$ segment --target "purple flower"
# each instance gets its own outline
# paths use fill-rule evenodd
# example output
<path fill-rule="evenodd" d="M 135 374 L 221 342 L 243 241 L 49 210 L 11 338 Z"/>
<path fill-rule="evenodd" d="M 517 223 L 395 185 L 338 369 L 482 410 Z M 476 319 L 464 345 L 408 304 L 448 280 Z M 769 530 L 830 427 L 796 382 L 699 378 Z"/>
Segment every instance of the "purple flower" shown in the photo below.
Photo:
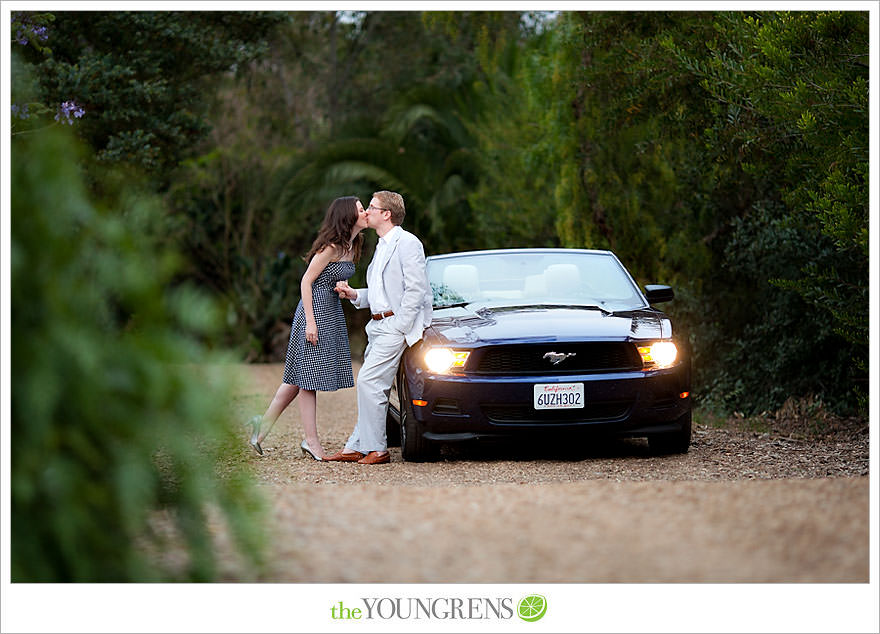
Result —
<path fill-rule="evenodd" d="M 81 118 L 85 111 L 73 101 L 70 101 L 66 101 L 60 104 L 59 109 L 54 118 L 63 124 L 65 123 L 69 125 L 73 125 L 73 120 L 71 117 Z"/>
<path fill-rule="evenodd" d="M 12 27 L 14 31 L 14 41 L 23 46 L 28 46 L 30 36 L 42 42 L 46 42 L 49 36 L 47 26 L 35 25 L 20 14 L 12 14 Z"/>
<path fill-rule="evenodd" d="M 22 107 L 16 104 L 12 104 L 11 107 L 13 116 L 15 116 L 21 119 L 29 119 L 28 104 L 24 104 Z"/>

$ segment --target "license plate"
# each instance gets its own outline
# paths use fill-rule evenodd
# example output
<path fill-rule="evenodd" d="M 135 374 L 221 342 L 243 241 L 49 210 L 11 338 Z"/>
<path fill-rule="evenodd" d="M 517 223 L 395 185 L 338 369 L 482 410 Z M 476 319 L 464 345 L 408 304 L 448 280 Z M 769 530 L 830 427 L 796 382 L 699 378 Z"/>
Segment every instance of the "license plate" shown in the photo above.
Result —
<path fill-rule="evenodd" d="M 534 384 L 534 406 L 535 410 L 548 409 L 569 409 L 584 408 L 584 383 L 554 383 L 550 384 Z"/>

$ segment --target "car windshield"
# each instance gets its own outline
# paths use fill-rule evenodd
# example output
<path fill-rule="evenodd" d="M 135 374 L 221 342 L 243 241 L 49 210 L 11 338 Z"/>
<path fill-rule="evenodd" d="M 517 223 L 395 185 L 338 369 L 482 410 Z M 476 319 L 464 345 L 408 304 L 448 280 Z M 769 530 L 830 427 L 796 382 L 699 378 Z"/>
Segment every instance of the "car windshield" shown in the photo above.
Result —
<path fill-rule="evenodd" d="M 508 306 L 555 304 L 582 306 L 594 306 L 611 312 L 637 309 L 646 307 L 644 300 L 629 275 L 616 258 L 609 252 L 549 251 L 522 252 L 516 251 L 498 251 L 429 258 L 427 264 L 428 277 L 432 287 L 434 307 L 439 308 L 476 303 Z"/>

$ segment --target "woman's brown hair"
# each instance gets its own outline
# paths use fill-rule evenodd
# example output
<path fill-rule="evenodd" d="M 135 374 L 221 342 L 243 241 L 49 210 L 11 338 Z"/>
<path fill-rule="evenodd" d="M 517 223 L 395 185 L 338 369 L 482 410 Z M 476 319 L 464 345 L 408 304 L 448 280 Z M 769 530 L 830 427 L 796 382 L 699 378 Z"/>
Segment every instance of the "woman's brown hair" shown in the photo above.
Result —
<path fill-rule="evenodd" d="M 352 230 L 358 219 L 357 197 L 348 196 L 335 199 L 328 208 L 323 221 L 318 231 L 317 236 L 304 260 L 309 263 L 316 253 L 331 245 L 338 247 L 343 251 L 348 248 Z M 351 249 L 354 262 L 358 262 L 361 254 L 364 239 L 363 235 L 359 233 L 351 244 Z"/>

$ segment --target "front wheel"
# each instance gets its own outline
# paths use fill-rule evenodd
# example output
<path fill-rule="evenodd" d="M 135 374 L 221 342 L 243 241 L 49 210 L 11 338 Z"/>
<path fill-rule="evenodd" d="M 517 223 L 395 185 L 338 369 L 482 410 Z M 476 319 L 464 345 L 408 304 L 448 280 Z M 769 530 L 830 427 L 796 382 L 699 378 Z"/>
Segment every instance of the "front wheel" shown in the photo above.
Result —
<path fill-rule="evenodd" d="M 436 459 L 437 451 L 435 444 L 424 438 L 412 411 L 412 402 L 410 398 L 405 375 L 402 367 L 398 374 L 397 381 L 398 391 L 400 398 L 400 442 L 402 457 L 405 461 L 418 462 L 430 461 Z"/>
<path fill-rule="evenodd" d="M 389 400 L 389 404 L 386 415 L 386 441 L 388 447 L 396 447 L 401 445 L 399 415 L 400 401 L 397 386 L 397 379 L 396 375 L 391 388 Z"/>
<path fill-rule="evenodd" d="M 691 441 L 692 421 L 692 413 L 689 411 L 676 421 L 681 427 L 680 431 L 651 435 L 648 438 L 649 447 L 654 454 L 678 454 L 688 452 Z"/>
<path fill-rule="evenodd" d="M 401 442 L 400 435 L 400 425 L 398 421 L 390 411 L 386 414 L 386 443 L 388 447 L 395 447 L 400 446 Z"/>

